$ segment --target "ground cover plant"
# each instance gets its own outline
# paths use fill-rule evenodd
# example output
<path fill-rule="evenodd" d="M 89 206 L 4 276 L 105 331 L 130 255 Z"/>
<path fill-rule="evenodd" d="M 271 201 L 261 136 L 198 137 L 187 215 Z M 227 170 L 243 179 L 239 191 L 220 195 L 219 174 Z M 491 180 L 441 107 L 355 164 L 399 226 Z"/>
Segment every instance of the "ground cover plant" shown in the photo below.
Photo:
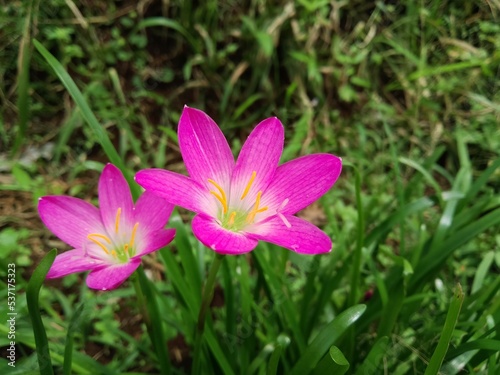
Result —
<path fill-rule="evenodd" d="M 11 1 L 2 5 L 0 168 L 0 315 L 0 374 L 187 374 L 500 374 L 500 233 L 500 96 L 499 91 L 500 7 L 497 1 L 446 2 L 398 1 L 281 1 L 277 2 L 97 1 Z M 210 248 L 213 238 L 198 229 L 200 209 L 168 186 L 145 181 L 152 168 L 193 178 L 204 173 L 190 165 L 180 122 L 186 105 L 210 116 L 229 144 L 226 157 L 237 157 L 261 120 L 274 127 L 279 118 L 285 140 L 278 164 L 286 164 L 318 154 L 342 157 L 342 170 L 337 179 L 318 167 L 304 175 L 290 176 L 290 194 L 296 194 L 295 182 L 304 188 L 300 195 L 308 205 L 296 212 L 290 199 L 271 205 L 259 183 L 262 169 L 235 167 L 246 172 L 234 186 L 203 177 L 214 204 L 211 219 L 231 230 L 244 231 L 256 223 L 258 217 L 274 213 L 281 230 L 300 221 L 318 229 L 316 255 L 303 255 L 288 239 L 254 227 L 252 233 L 265 235 L 254 249 L 255 237 L 247 236 L 244 255 L 222 255 Z M 95 226 L 87 238 L 100 253 L 105 279 L 87 263 L 63 261 L 84 221 Z M 61 202 L 47 196 L 64 196 L 87 215 L 52 216 Z M 140 213 L 132 215 L 130 200 L 117 206 L 102 197 L 124 197 L 128 188 Z M 118 257 L 128 271 L 118 279 L 107 271 Z M 246 215 L 226 196 L 233 189 L 238 190 Z M 50 269 L 57 256 L 75 273 Z M 322 176 L 333 179 L 319 193 L 313 180 Z M 271 147 L 252 161 L 265 164 L 274 154 Z M 96 211 L 95 205 L 107 219 L 90 221 Z M 148 224 L 161 232 L 150 241 Z M 162 197 L 151 198 L 152 190 L 163 190 Z M 107 245 L 119 241 L 121 254 Z M 234 254 L 234 247 L 214 247 Z M 171 211 L 164 199 L 179 205 Z M 117 236 L 126 228 L 127 239 Z"/>

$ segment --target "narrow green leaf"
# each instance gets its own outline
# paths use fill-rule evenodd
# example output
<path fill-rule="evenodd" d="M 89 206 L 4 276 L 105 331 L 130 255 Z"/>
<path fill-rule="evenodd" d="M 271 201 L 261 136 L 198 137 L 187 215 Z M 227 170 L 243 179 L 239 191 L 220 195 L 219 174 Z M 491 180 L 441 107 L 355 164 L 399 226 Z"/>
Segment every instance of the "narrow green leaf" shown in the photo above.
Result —
<path fill-rule="evenodd" d="M 442 206 L 443 201 L 442 190 L 439 184 L 429 172 L 421 165 L 413 160 L 404 157 L 400 157 L 399 160 L 400 162 L 409 166 L 420 172 L 425 179 L 429 184 L 435 191 L 437 197 Z"/>
<path fill-rule="evenodd" d="M 466 206 L 470 202 L 475 199 L 480 190 L 486 185 L 489 180 L 491 176 L 500 166 L 500 158 L 498 158 L 473 182 L 470 188 L 467 192 L 466 197 L 461 201 L 459 206 L 459 210 Z"/>
<path fill-rule="evenodd" d="M 111 162 L 115 165 L 122 171 L 130 186 L 134 197 L 138 197 L 140 193 L 140 189 L 131 176 L 122 160 L 117 152 L 103 127 L 99 123 L 81 92 L 73 80 L 60 63 L 41 43 L 34 39 L 33 42 L 37 49 L 57 75 L 79 108 L 82 116 L 94 133 L 97 139 L 100 143 Z"/>
<path fill-rule="evenodd" d="M 334 344 L 347 329 L 355 323 L 364 312 L 367 306 L 363 305 L 355 305 L 344 311 L 322 329 L 320 332 L 305 350 L 296 364 L 290 373 L 290 375 L 301 375 L 309 373 L 317 364 L 330 347 Z"/>
<path fill-rule="evenodd" d="M 348 370 L 350 365 L 348 361 L 343 354 L 340 349 L 333 345 L 328 352 L 318 364 L 313 371 L 311 375 L 321 375 L 330 374 L 341 375 L 345 374 Z"/>
<path fill-rule="evenodd" d="M 178 214 L 171 215 L 169 222 L 170 226 L 176 229 L 175 244 L 184 269 L 184 274 L 190 276 L 185 278 L 186 283 L 190 286 L 192 295 L 201 296 L 201 287 L 202 283 L 199 265 L 193 253 L 193 250 L 189 240 L 189 236 L 184 223 Z"/>
<path fill-rule="evenodd" d="M 479 290 L 483 285 L 485 279 L 488 274 L 489 269 L 493 262 L 495 254 L 493 250 L 484 255 L 483 259 L 477 268 L 474 278 L 472 286 L 471 294 L 473 294 Z"/>
<path fill-rule="evenodd" d="M 441 251 L 432 255 L 424 257 L 421 261 L 419 268 L 415 270 L 415 274 L 410 283 L 411 288 L 416 287 L 422 283 L 422 279 L 426 278 L 444 262 L 457 248 L 466 243 L 479 234 L 485 231 L 489 228 L 500 223 L 500 208 L 485 215 L 462 229 L 458 232 L 454 233 L 444 240 L 441 246 Z"/>
<path fill-rule="evenodd" d="M 273 353 L 272 353 L 268 363 L 266 375 L 276 375 L 277 373 L 279 362 L 281 356 L 282 350 L 282 346 L 278 344 L 278 345 L 275 346 Z"/>
<path fill-rule="evenodd" d="M 479 339 L 473 341 L 467 342 L 449 351 L 445 359 L 450 360 L 460 355 L 469 351 L 478 350 L 483 350 L 490 351 L 498 353 L 500 350 L 500 340 L 492 339 Z"/>
<path fill-rule="evenodd" d="M 199 52 L 199 47 L 196 39 L 178 22 L 174 20 L 163 17 L 153 17 L 142 20 L 138 23 L 134 31 L 144 28 L 153 27 L 163 27 L 173 29 L 186 38 L 186 39 L 196 52 Z"/>
<path fill-rule="evenodd" d="M 388 346 L 389 342 L 389 338 L 385 336 L 379 338 L 373 346 L 367 356 L 363 362 L 358 368 L 356 372 L 357 375 L 373 374 L 377 373 L 380 363 L 387 351 Z"/>
<path fill-rule="evenodd" d="M 154 349 L 155 349 L 160 366 L 161 374 L 166 375 L 171 373 L 170 361 L 163 329 L 162 322 L 154 290 L 143 269 L 140 265 L 136 272 L 138 274 L 140 286 L 145 298 L 147 306 L 147 310 L 149 314 L 148 329 Z"/>
<path fill-rule="evenodd" d="M 29 117 L 30 110 L 29 105 L 29 85 L 30 81 L 31 39 L 31 28 L 32 22 L 31 18 L 32 4 L 30 0 L 30 3 L 27 14 L 25 18 L 25 23 L 22 37 L 19 46 L 18 63 L 17 86 L 17 98 L 18 120 L 18 126 L 16 136 L 12 150 L 12 155 L 16 154 L 23 143 L 26 133 Z"/>
<path fill-rule="evenodd" d="M 469 61 L 465 61 L 457 63 L 453 63 L 440 66 L 435 66 L 427 67 L 423 69 L 415 71 L 408 76 L 408 80 L 412 81 L 423 77 L 437 75 L 454 71 L 459 70 L 469 69 L 469 68 L 481 66 L 485 64 L 485 60 L 471 60 Z"/>
<path fill-rule="evenodd" d="M 41 375 L 53 375 L 53 370 L 47 337 L 40 313 L 39 304 L 39 293 L 48 272 L 53 263 L 57 253 L 57 252 L 54 248 L 45 256 L 34 271 L 27 286 L 26 291 L 27 304 L 30 317 L 32 322 L 35 339 L 37 356 Z"/>
<path fill-rule="evenodd" d="M 83 302 L 75 311 L 71 319 L 67 333 L 66 338 L 64 357 L 63 374 L 67 375 L 71 374 L 72 365 L 73 349 L 73 336 L 79 325 L 79 320 L 83 311 L 84 306 Z"/>
<path fill-rule="evenodd" d="M 464 294 L 460 284 L 457 284 L 448 312 L 442 332 L 436 348 L 430 360 L 424 375 L 437 375 L 439 371 L 448 349 L 456 323 L 458 319 L 464 298 Z"/>

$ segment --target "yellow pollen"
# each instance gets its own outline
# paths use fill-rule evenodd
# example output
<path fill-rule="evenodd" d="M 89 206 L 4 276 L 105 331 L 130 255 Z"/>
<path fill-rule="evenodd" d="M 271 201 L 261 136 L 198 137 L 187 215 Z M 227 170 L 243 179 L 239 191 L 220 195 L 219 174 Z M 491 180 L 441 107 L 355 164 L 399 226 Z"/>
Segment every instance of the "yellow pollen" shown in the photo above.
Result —
<path fill-rule="evenodd" d="M 135 239 L 135 237 L 139 223 L 135 223 L 134 227 L 133 227 L 130 243 L 129 242 L 130 247 L 133 247 Z M 128 251 L 128 246 L 127 249 Z"/>
<path fill-rule="evenodd" d="M 128 253 L 129 248 L 129 244 L 125 244 L 124 247 L 124 252 Z"/>
<path fill-rule="evenodd" d="M 244 191 L 240 199 L 241 200 L 243 200 L 248 193 L 252 185 L 254 180 L 255 180 L 256 175 L 256 171 L 253 171 L 250 179 L 247 185 L 246 186 Z"/>
<path fill-rule="evenodd" d="M 227 212 L 228 207 L 227 202 L 227 198 L 225 193 L 221 186 L 214 181 L 215 180 L 208 179 L 208 182 L 214 185 L 217 190 L 219 191 L 220 195 L 216 192 L 214 191 L 210 191 L 210 193 L 214 195 L 221 203 L 223 207 L 223 213 L 226 214 Z"/>
<path fill-rule="evenodd" d="M 247 222 L 251 224 L 254 220 L 257 213 L 263 212 L 267 210 L 268 209 L 267 205 L 266 207 L 259 208 L 260 201 L 262 193 L 262 191 L 259 191 L 257 195 L 256 200 L 254 207 L 250 213 L 248 215 L 246 219 Z"/>
<path fill-rule="evenodd" d="M 234 210 L 230 215 L 228 223 L 229 226 L 232 226 L 234 223 L 235 218 L 236 214 L 236 213 Z"/>
<path fill-rule="evenodd" d="M 121 213 L 121 208 L 122 207 L 118 208 L 116 215 L 115 222 L 115 233 L 118 233 L 119 228 L 119 224 Z"/>
<path fill-rule="evenodd" d="M 112 249 L 111 254 L 115 259 L 117 256 L 116 251 L 114 250 L 113 251 Z"/>
<path fill-rule="evenodd" d="M 92 233 L 87 236 L 87 238 L 103 249 L 108 255 L 109 253 L 109 252 L 105 245 L 101 243 L 98 239 L 94 238 L 95 237 L 105 240 L 108 244 L 111 244 L 111 240 L 106 236 L 101 234 L 96 233 Z"/>

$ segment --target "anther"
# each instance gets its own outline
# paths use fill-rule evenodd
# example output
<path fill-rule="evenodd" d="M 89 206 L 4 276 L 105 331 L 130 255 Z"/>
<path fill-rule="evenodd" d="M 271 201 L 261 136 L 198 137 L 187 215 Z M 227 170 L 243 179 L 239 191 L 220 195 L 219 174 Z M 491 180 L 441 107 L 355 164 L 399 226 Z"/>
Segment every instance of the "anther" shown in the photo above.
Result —
<path fill-rule="evenodd" d="M 257 213 L 263 212 L 267 210 L 268 209 L 267 205 L 266 207 L 259 208 L 260 201 L 262 193 L 262 191 L 259 191 L 257 195 L 256 200 L 254 207 L 247 217 L 246 220 L 248 223 L 252 223 L 254 220 Z"/>
<path fill-rule="evenodd" d="M 256 175 L 256 171 L 253 171 L 250 179 L 247 185 L 246 186 L 244 191 L 240 199 L 241 200 L 243 200 L 248 193 L 251 188 L 252 185 L 255 179 Z"/>
<path fill-rule="evenodd" d="M 94 233 L 88 235 L 87 238 L 103 249 L 106 254 L 110 254 L 109 251 L 105 245 L 103 244 L 98 240 L 93 237 L 96 237 L 104 240 L 109 244 L 111 244 L 111 240 L 106 236 L 101 234 Z"/>
<path fill-rule="evenodd" d="M 135 239 L 135 237 L 139 224 L 137 221 L 134 226 L 132 231 L 130 243 L 130 247 L 133 247 Z"/>
<path fill-rule="evenodd" d="M 210 193 L 214 195 L 218 201 L 222 204 L 223 208 L 223 214 L 227 213 L 228 206 L 227 203 L 227 198 L 225 193 L 221 186 L 214 181 L 215 180 L 208 179 L 208 182 L 215 186 L 215 188 L 219 191 L 219 195 L 218 193 L 214 191 L 210 191 Z"/>
<path fill-rule="evenodd" d="M 115 222 L 115 233 L 118 233 L 119 227 L 120 218 L 121 214 L 121 208 L 122 207 L 118 208 L 116 215 Z"/>

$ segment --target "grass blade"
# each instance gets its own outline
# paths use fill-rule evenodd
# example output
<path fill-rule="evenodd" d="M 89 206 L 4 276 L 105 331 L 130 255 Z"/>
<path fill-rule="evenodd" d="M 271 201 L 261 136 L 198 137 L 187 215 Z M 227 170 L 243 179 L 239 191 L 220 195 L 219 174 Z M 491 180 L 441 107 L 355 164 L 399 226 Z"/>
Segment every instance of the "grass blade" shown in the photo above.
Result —
<path fill-rule="evenodd" d="M 290 373 L 290 375 L 301 375 L 309 373 L 317 364 L 323 356 L 326 351 L 336 342 L 345 331 L 355 323 L 364 312 L 367 307 L 364 305 L 356 305 L 349 308 L 340 314 L 320 331 L 320 332 L 306 349 Z"/>
<path fill-rule="evenodd" d="M 30 5 L 25 20 L 25 24 L 21 41 L 19 46 L 18 65 L 17 88 L 17 99 L 18 121 L 18 128 L 12 151 L 12 155 L 15 155 L 18 151 L 22 144 L 26 135 L 26 131 L 29 117 L 29 95 L 30 69 L 29 69 L 31 57 L 31 35 L 31 3 Z"/>
<path fill-rule="evenodd" d="M 137 270 L 137 272 L 141 289 L 144 295 L 147 306 L 147 310 L 149 314 L 148 328 L 153 346 L 157 354 L 157 358 L 160 364 L 161 374 L 171 374 L 169 356 L 163 331 L 162 322 L 153 288 L 145 273 L 141 265 Z"/>
<path fill-rule="evenodd" d="M 318 375 L 329 374 L 342 375 L 346 373 L 350 367 L 349 363 L 342 352 L 336 346 L 332 346 L 326 356 L 321 360 L 312 373 L 312 375 Z"/>
<path fill-rule="evenodd" d="M 378 370 L 379 364 L 387 350 L 389 342 L 389 338 L 385 336 L 377 340 L 378 341 L 374 344 L 369 353 L 361 365 L 356 372 L 357 375 L 371 374 L 376 373 L 376 368 Z"/>
<path fill-rule="evenodd" d="M 140 194 L 140 189 L 133 179 L 108 136 L 104 128 L 100 125 L 98 121 L 81 92 L 73 80 L 60 63 L 39 41 L 33 40 L 34 45 L 50 66 L 54 71 L 70 94 L 80 110 L 82 116 L 95 134 L 96 138 L 100 143 L 111 162 L 115 165 L 122 171 L 130 186 L 135 198 Z"/>
<path fill-rule="evenodd" d="M 67 332 L 65 348 L 64 357 L 63 373 L 66 375 L 70 375 L 72 368 L 73 344 L 73 337 L 75 332 L 78 327 L 78 322 L 80 318 L 85 304 L 81 304 L 74 313 L 70 322 L 69 327 Z"/>
<path fill-rule="evenodd" d="M 32 322 L 38 360 L 40 372 L 41 375 L 54 375 L 53 371 L 48 342 L 45 329 L 41 317 L 39 307 L 39 293 L 48 272 L 53 263 L 57 253 L 57 252 L 54 248 L 44 257 L 33 273 L 27 286 L 26 293 L 27 302 L 29 314 Z"/>
<path fill-rule="evenodd" d="M 451 302 L 442 332 L 436 348 L 431 358 L 428 366 L 424 374 L 425 375 L 437 375 L 444 359 L 450 343 L 454 329 L 458 319 L 464 298 L 464 294 L 460 285 L 461 284 L 457 284 L 453 298 Z"/>

